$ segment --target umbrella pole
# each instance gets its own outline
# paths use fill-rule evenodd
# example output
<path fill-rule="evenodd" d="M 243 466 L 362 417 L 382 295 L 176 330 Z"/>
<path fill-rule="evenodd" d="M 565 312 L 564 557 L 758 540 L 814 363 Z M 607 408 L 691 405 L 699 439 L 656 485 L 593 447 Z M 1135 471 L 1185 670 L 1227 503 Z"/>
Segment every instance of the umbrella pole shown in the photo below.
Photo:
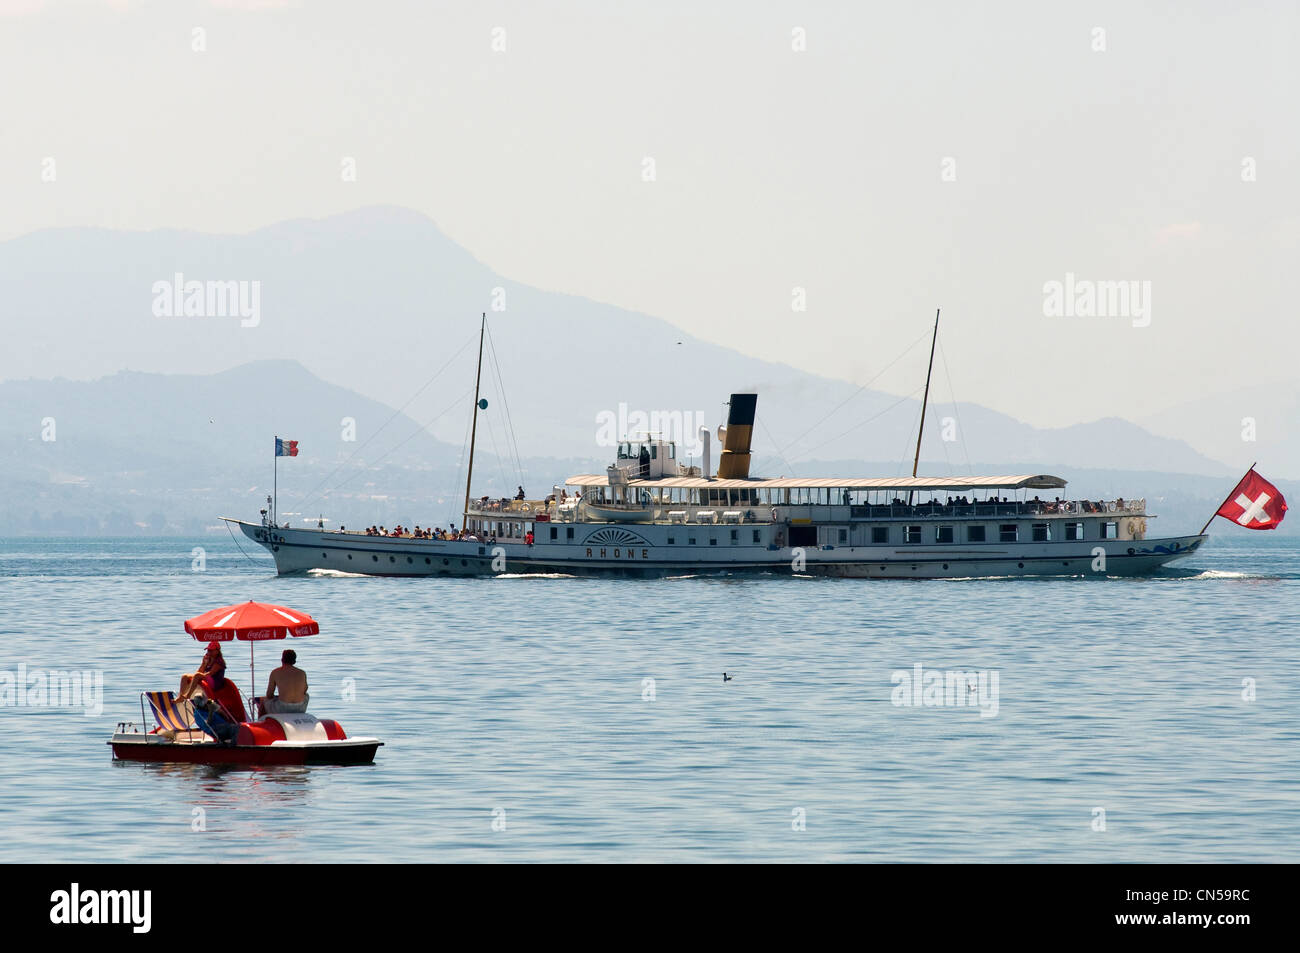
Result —
<path fill-rule="evenodd" d="M 253 700 L 254 714 L 256 717 L 255 686 L 256 682 L 255 675 L 255 642 L 250 641 L 250 678 L 252 683 L 250 686 L 250 692 L 255 693 L 248 696 Z"/>

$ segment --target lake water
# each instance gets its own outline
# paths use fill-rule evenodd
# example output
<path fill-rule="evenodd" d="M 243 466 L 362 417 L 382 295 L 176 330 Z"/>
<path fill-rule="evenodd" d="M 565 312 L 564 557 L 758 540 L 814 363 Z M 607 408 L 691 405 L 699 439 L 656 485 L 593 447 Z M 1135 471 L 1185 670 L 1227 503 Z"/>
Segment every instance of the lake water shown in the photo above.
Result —
<path fill-rule="evenodd" d="M 533 578 L 397 580 L 338 576 L 276 577 L 269 557 L 220 535 L 197 539 L 0 539 L 0 670 L 102 670 L 103 712 L 0 706 L 0 860 L 5 861 L 776 861 L 1300 861 L 1300 657 L 1296 643 L 1300 588 L 1300 541 L 1228 530 L 1179 570 L 1151 579 L 887 581 L 699 577 L 651 581 Z M 293 642 L 312 684 L 312 712 L 386 741 L 373 766 L 253 769 L 113 763 L 106 741 L 118 721 L 140 719 L 139 691 L 171 688 L 199 663 L 203 647 L 183 632 L 183 619 L 247 598 L 284 604 L 314 615 L 322 634 Z M 928 670 L 985 673 L 985 705 L 901 706 L 894 678 Z M 227 645 L 230 677 L 249 694 L 248 643 Z M 261 643 L 256 668 L 259 691 L 284 643 Z M 206 568 L 192 570 L 194 545 L 206 548 Z"/>

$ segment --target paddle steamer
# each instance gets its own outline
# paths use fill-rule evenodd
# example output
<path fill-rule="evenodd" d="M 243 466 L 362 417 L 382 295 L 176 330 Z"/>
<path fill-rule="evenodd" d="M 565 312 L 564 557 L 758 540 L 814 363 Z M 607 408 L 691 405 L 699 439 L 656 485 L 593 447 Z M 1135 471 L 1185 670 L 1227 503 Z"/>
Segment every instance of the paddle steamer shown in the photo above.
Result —
<path fill-rule="evenodd" d="M 716 473 L 710 459 L 710 433 L 702 428 L 703 467 L 680 463 L 675 442 L 653 435 L 624 440 L 604 473 L 572 475 L 546 499 L 496 500 L 471 498 L 473 437 L 461 538 L 400 537 L 276 525 L 264 510 L 260 524 L 225 518 L 270 552 L 281 575 L 318 569 L 391 576 L 481 576 L 524 573 L 656 576 L 702 573 L 763 573 L 872 578 L 1130 575 L 1146 574 L 1198 550 L 1205 534 L 1150 539 L 1145 499 L 1088 500 L 1061 498 L 1067 481 L 1047 473 L 964 477 L 915 477 L 897 478 L 758 478 L 749 474 L 757 394 L 732 394 L 726 427 L 717 431 L 721 448 Z M 480 402 L 475 387 L 474 432 Z"/>

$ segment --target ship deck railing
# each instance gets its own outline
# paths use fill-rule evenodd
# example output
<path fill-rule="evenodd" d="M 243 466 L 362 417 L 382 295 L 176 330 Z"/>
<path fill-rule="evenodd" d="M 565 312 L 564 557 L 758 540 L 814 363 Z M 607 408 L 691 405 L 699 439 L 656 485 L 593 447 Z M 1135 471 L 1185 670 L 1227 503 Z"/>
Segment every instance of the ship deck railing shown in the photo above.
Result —
<path fill-rule="evenodd" d="M 535 514 L 548 512 L 548 503 L 539 500 L 493 499 L 485 500 L 471 500 L 468 510 L 471 514 L 491 516 L 497 518 L 532 518 Z"/>

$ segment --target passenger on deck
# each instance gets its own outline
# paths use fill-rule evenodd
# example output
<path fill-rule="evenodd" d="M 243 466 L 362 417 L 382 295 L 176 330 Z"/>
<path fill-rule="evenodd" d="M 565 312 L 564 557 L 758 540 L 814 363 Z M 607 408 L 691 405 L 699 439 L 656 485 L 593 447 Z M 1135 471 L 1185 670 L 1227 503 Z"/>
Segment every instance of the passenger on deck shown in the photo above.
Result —
<path fill-rule="evenodd" d="M 309 701 L 307 677 L 304 671 L 296 667 L 296 651 L 287 648 L 282 654 L 282 665 L 271 673 L 265 698 L 265 712 L 270 713 L 300 713 L 306 711 Z"/>
<path fill-rule="evenodd" d="M 515 500 L 522 501 L 526 499 L 524 488 L 520 485 L 518 487 L 518 491 L 515 497 Z"/>
<path fill-rule="evenodd" d="M 181 676 L 180 691 L 177 697 L 177 702 L 185 701 L 193 696 L 202 687 L 209 696 L 224 687 L 226 666 L 219 642 L 213 641 L 208 646 L 199 668 L 195 673 Z"/>

